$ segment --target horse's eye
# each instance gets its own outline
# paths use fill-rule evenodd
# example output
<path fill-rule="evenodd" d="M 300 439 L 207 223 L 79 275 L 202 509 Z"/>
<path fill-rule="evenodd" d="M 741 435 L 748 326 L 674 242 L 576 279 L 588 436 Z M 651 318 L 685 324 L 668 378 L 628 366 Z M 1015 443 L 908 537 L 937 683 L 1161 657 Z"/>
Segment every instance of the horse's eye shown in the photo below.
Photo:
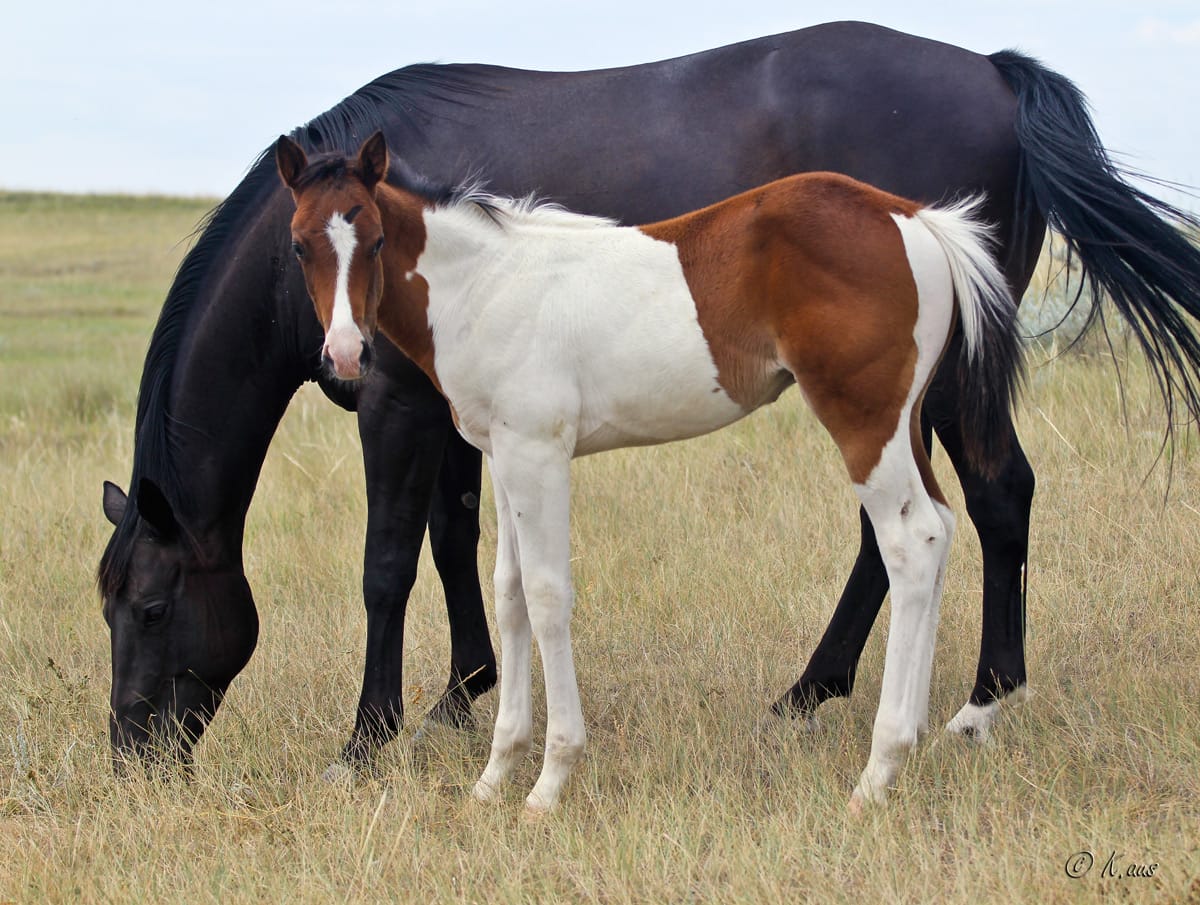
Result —
<path fill-rule="evenodd" d="M 384 241 L 384 237 L 380 236 L 370 250 L 369 255 L 371 258 L 375 258 L 381 251 Z"/>
<path fill-rule="evenodd" d="M 302 245 L 298 241 L 294 241 L 291 246 L 294 254 L 298 259 L 302 259 L 304 256 L 304 250 Z"/>
<path fill-rule="evenodd" d="M 167 601 L 158 601 L 148 605 L 142 609 L 142 619 L 144 626 L 148 628 L 156 625 L 161 622 L 165 618 L 167 611 Z"/>

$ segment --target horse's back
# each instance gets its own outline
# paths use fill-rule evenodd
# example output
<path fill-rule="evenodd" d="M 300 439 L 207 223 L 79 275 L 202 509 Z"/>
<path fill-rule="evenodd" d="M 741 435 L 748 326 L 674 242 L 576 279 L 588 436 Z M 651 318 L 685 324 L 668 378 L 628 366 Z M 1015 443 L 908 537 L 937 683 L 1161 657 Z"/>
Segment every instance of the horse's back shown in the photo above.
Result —
<path fill-rule="evenodd" d="M 455 95 L 453 115 L 430 117 L 419 141 L 389 140 L 420 172 L 452 181 L 474 169 L 485 174 L 496 193 L 517 196 L 534 190 L 578 211 L 612 217 L 628 224 L 670 218 L 792 173 L 821 170 L 842 172 L 901 195 L 929 202 L 969 192 L 1011 193 L 1019 155 L 1013 128 L 1014 98 L 987 57 L 957 47 L 863 23 L 843 21 L 747 41 L 670 60 L 606 70 L 553 73 L 491 67 L 460 67 L 462 78 L 478 83 L 478 93 Z"/>

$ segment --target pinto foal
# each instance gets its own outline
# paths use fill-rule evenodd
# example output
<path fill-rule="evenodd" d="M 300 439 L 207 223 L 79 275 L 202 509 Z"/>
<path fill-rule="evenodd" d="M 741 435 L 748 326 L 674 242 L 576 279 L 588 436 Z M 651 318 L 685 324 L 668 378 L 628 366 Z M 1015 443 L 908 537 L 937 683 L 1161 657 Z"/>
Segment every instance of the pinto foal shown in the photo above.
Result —
<path fill-rule="evenodd" d="M 570 637 L 569 467 L 571 458 L 613 448 L 690 438 L 722 427 L 771 402 L 794 381 L 838 446 L 857 494 L 871 519 L 890 580 L 892 607 L 882 688 L 868 762 L 853 792 L 851 807 L 883 798 L 928 720 L 929 683 L 942 584 L 954 519 L 934 478 L 918 427 L 921 398 L 960 318 L 963 332 L 960 377 L 967 383 L 975 461 L 985 468 L 992 463 L 984 438 L 989 425 L 1004 423 L 1021 363 L 1014 302 L 988 251 L 987 228 L 972 218 L 974 203 L 930 209 L 834 174 L 801 174 L 671 220 L 639 228 L 467 190 L 435 190 L 396 164 L 390 185 L 387 147 L 378 132 L 351 159 L 331 154 L 308 160 L 298 145 L 282 136 L 275 150 L 281 177 L 294 194 L 293 244 L 326 335 L 325 364 L 343 380 L 362 376 L 377 326 L 428 375 L 450 403 L 459 431 L 488 456 L 499 520 L 495 594 L 502 660 L 499 706 L 490 758 L 473 794 L 491 800 L 531 744 L 531 633 L 544 663 L 548 715 L 543 769 L 525 804 L 534 812 L 553 809 L 586 741 Z"/>

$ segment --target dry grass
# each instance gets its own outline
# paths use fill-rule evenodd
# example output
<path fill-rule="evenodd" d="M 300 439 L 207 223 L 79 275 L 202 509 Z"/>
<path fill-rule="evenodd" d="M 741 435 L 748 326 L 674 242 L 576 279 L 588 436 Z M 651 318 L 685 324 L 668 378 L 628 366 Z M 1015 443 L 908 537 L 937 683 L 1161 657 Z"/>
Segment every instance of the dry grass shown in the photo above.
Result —
<path fill-rule="evenodd" d="M 591 749 L 557 816 L 532 824 L 520 819 L 520 800 L 538 765 L 532 757 L 499 808 L 471 807 L 465 794 L 484 763 L 489 734 L 443 732 L 415 745 L 410 731 L 386 752 L 378 777 L 347 788 L 317 778 L 348 732 L 359 681 L 364 626 L 358 589 L 364 508 L 354 420 L 311 391 L 296 398 L 269 456 L 247 527 L 246 562 L 263 618 L 261 645 L 201 745 L 194 783 L 119 783 L 110 776 L 105 729 L 109 648 L 91 577 L 109 530 L 100 512 L 100 480 L 127 480 L 139 359 L 184 235 L 202 211 L 194 203 L 0 196 L 0 821 L 0 901 L 593 902 L 1200 901 L 1200 622 L 1195 564 L 1200 560 L 1200 461 L 1192 448 L 1177 452 L 1170 500 L 1164 504 L 1165 467 L 1147 475 L 1157 451 L 1161 418 L 1136 365 L 1129 369 L 1128 427 L 1123 427 L 1110 363 L 1077 356 L 1038 366 L 1020 413 L 1021 434 L 1038 472 L 1029 601 L 1029 660 L 1035 698 L 1002 718 L 993 746 L 979 748 L 936 734 L 916 751 L 888 807 L 851 820 L 844 805 L 867 751 L 882 662 L 882 630 L 870 639 L 854 699 L 829 705 L 812 735 L 788 724 L 760 736 L 752 730 L 767 705 L 793 681 L 822 630 L 854 553 L 855 503 L 830 445 L 794 395 L 733 429 L 693 443 L 596 457 L 576 465 L 573 535 L 578 600 L 574 633 Z M 974 675 L 981 585 L 977 543 L 963 518 L 947 585 L 930 712 L 944 722 L 960 705 Z M 440 592 L 427 555 L 410 609 L 407 660 L 409 713 L 418 715 L 444 683 L 449 648 Z M 1153 878 L 1101 877 L 1111 852 L 1119 865 L 1157 863 Z M 1094 869 L 1080 881 L 1065 876 L 1067 857 L 1084 849 L 1095 853 Z M 481 567 L 490 574 L 495 532 L 485 494 Z M 480 725 L 490 727 L 494 694 L 479 703 Z"/>

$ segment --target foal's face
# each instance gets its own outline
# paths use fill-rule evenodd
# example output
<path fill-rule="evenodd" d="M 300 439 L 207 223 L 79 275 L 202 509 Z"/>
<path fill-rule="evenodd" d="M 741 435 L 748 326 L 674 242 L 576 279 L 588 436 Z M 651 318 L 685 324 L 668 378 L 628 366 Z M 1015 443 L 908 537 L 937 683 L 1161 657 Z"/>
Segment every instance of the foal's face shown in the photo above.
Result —
<path fill-rule="evenodd" d="M 356 159 L 324 173 L 319 159 L 310 167 L 302 150 L 287 138 L 281 138 L 277 147 L 277 160 L 283 180 L 292 190 L 297 209 L 291 223 L 292 250 L 301 265 L 309 293 L 326 336 L 322 358 L 327 369 L 340 380 L 355 380 L 365 376 L 373 360 L 372 346 L 383 285 L 383 275 L 380 254 L 385 239 L 373 191 L 387 169 L 386 147 L 373 148 L 370 138 Z"/>

